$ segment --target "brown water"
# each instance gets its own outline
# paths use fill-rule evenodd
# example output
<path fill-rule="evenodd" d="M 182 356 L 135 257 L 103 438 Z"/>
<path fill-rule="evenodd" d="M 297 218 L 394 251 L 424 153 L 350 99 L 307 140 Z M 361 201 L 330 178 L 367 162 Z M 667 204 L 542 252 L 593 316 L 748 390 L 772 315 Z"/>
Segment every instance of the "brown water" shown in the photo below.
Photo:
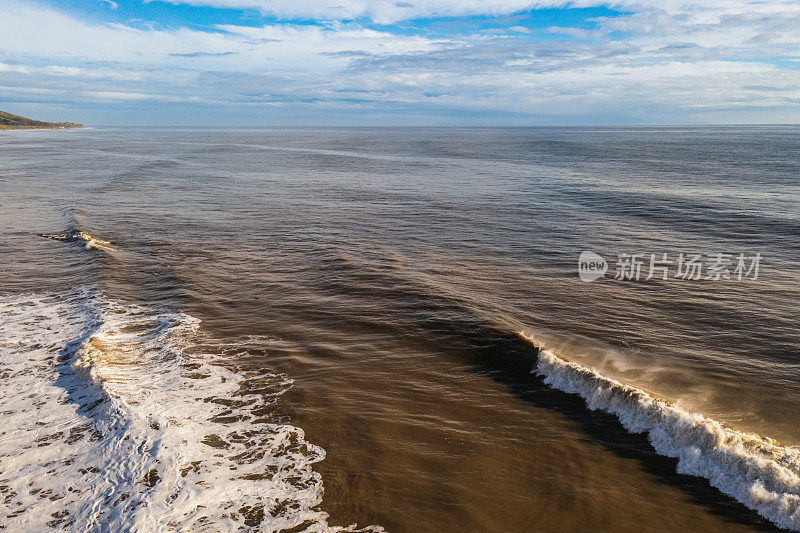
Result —
<path fill-rule="evenodd" d="M 18 132 L 0 137 L 3 362 L 8 384 L 4 410 L 24 415 L 0 425 L 8 443 L 43 438 L 49 467 L 35 454 L 0 445 L 0 470 L 20 474 L 0 476 L 6 507 L 0 520 L 18 529 L 38 530 L 42 513 L 60 515 L 53 527 L 144 531 L 183 525 L 191 529 L 322 530 L 355 524 L 394 531 L 753 530 L 800 526 L 800 466 L 796 454 L 800 400 L 798 255 L 798 129 L 792 128 L 624 130 L 566 129 L 288 130 L 95 130 L 60 132 Z M 613 280 L 614 260 L 622 253 L 763 255 L 757 280 Z M 543 345 L 561 358 L 650 392 L 644 396 L 585 377 L 580 368 L 545 372 L 537 351 Z M 585 283 L 577 277 L 578 254 L 594 250 L 612 263 L 606 279 Z M 81 470 L 119 462 L 130 457 L 109 483 Z M 48 499 L 78 478 L 82 496 Z M 69 439 L 78 428 L 95 428 L 99 439 Z M 46 467 L 54 481 L 26 496 Z M 597 397 L 589 410 L 583 397 L 611 391 L 613 403 Z M 648 408 L 655 397 L 677 403 Z"/>

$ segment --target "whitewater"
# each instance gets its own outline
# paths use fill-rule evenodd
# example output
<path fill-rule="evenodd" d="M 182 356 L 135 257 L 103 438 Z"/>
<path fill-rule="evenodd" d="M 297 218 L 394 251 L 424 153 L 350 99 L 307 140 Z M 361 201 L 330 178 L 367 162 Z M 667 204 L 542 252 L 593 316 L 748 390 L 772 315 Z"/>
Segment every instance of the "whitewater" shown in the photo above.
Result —
<path fill-rule="evenodd" d="M 520 332 L 520 337 L 539 348 L 537 364 L 533 372 L 542 377 L 547 385 L 568 393 L 581 395 L 590 409 L 603 411 L 615 415 L 630 433 L 646 433 L 653 447 L 659 454 L 677 459 L 677 472 L 706 478 L 715 487 L 781 527 L 800 532 L 800 450 L 783 445 L 770 438 L 732 429 L 699 413 L 683 410 L 674 403 L 643 390 L 605 376 L 597 371 L 563 359 L 549 350 L 543 349 L 537 340 Z"/>
<path fill-rule="evenodd" d="M 251 375 L 230 369 L 232 357 L 242 350 L 229 343 L 216 343 L 200 331 L 200 321 L 188 314 L 114 302 L 95 289 L 83 288 L 67 293 L 0 296 L 0 370 L 4 391 L 0 399 L 0 529 L 11 531 L 43 531 L 52 528 L 63 531 L 272 531 L 299 527 L 307 531 L 340 531 L 326 522 L 327 515 L 319 509 L 323 493 L 322 480 L 311 466 L 325 457 L 325 450 L 306 441 L 300 428 L 268 421 L 269 406 L 291 386 L 291 380 L 281 375 Z M 241 392 L 246 382 L 258 379 L 270 393 L 253 394 Z"/>

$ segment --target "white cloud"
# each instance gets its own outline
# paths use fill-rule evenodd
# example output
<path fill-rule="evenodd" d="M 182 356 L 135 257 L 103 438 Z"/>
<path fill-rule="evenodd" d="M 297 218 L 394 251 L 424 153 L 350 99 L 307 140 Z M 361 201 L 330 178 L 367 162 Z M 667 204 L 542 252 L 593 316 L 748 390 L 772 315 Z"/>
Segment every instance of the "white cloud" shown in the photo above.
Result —
<path fill-rule="evenodd" d="M 800 11 L 800 5 L 794 0 L 717 0 L 697 1 L 673 0 L 469 0 L 339 0 L 327 2 L 316 0 L 163 0 L 168 2 L 217 7 L 257 9 L 264 13 L 287 19 L 336 20 L 368 19 L 381 23 L 388 23 L 419 18 L 482 15 L 504 15 L 533 9 L 559 7 L 588 7 L 605 6 L 626 11 L 657 11 L 673 15 L 688 16 L 687 22 L 694 24 L 707 24 L 719 22 L 722 16 L 747 14 L 774 15 Z"/>
<path fill-rule="evenodd" d="M 0 53 L 19 58 L 45 58 L 78 61 L 104 61 L 153 65 L 177 65 L 195 68 L 202 66 L 225 70 L 251 69 L 278 65 L 300 67 L 328 68 L 345 60 L 336 57 L 337 52 L 360 52 L 374 54 L 403 53 L 426 50 L 437 46 L 436 42 L 418 36 L 400 36 L 368 29 L 352 24 L 330 23 L 323 26 L 278 24 L 258 28 L 226 25 L 217 27 L 217 31 L 201 31 L 184 28 L 172 31 L 151 29 L 146 30 L 120 24 L 89 24 L 59 12 L 10 0 L 0 5 Z"/>
<path fill-rule="evenodd" d="M 289 19 L 328 20 L 345 20 L 368 19 L 381 23 L 386 23 L 437 16 L 462 16 L 476 14 L 499 15 L 517 12 L 535 7 L 548 7 L 563 6 L 573 2 L 561 0 L 546 0 L 535 2 L 528 0 L 411 0 L 404 1 L 390 0 L 339 0 L 327 2 L 316 0 L 166 0 L 173 4 L 181 3 L 226 8 L 239 8 L 256 9 L 266 14 Z"/>
<path fill-rule="evenodd" d="M 647 121 L 649 112 L 660 120 L 687 120 L 709 113 L 734 113 L 738 109 L 783 109 L 788 120 L 800 121 L 800 70 L 779 68 L 777 61 L 800 57 L 800 7 L 797 2 L 709 1 L 701 6 L 676 0 L 620 2 L 631 14 L 595 20 L 595 28 L 550 28 L 552 41 L 529 40 L 522 26 L 506 27 L 501 33 L 477 32 L 443 40 L 371 29 L 359 23 L 337 21 L 313 24 L 273 24 L 257 27 L 223 25 L 207 31 L 185 28 L 174 30 L 136 28 L 128 25 L 89 23 L 57 11 L 16 0 L 0 2 L 0 101 L 141 103 L 154 102 L 387 110 L 427 109 L 429 113 L 456 111 L 573 117 L 594 116 L 601 110 L 609 116 Z M 395 11 L 471 13 L 510 13 L 535 4 L 510 1 L 400 2 L 342 1 L 342 12 L 366 14 L 377 20 L 391 20 Z M 272 9 L 294 9 L 310 16 L 313 10 L 331 10 L 325 4 L 303 2 L 268 2 Z M 207 0 L 216 4 L 243 5 L 249 0 Z"/>

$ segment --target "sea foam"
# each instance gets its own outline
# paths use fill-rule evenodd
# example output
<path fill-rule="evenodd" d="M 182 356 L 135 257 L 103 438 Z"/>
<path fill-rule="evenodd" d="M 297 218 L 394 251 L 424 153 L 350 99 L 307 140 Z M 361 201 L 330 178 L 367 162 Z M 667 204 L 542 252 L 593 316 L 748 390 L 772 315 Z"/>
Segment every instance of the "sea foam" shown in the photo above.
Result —
<path fill-rule="evenodd" d="M 66 233 L 55 233 L 57 234 L 43 233 L 39 236 L 54 240 L 68 242 L 83 242 L 86 249 L 97 249 L 110 252 L 118 251 L 113 246 L 111 242 L 98 238 L 83 230 L 77 230 Z"/>
<path fill-rule="evenodd" d="M 342 531 L 327 524 L 327 515 L 319 509 L 323 493 L 322 479 L 311 467 L 326 455 L 323 449 L 306 441 L 301 428 L 268 421 L 269 405 L 292 384 L 282 375 L 250 376 L 230 369 L 231 347 L 212 342 L 199 331 L 199 320 L 185 314 L 116 303 L 86 289 L 67 298 L 53 295 L 0 296 L 0 375 L 3 385 L 0 408 L 0 525 L 10 531 L 44 531 L 50 528 L 69 531 L 273 531 L 294 528 L 310 531 Z"/>
<path fill-rule="evenodd" d="M 707 478 L 712 485 L 781 527 L 800 532 L 800 450 L 781 445 L 772 439 L 730 428 L 704 415 L 683 410 L 676 404 L 640 389 L 607 377 L 592 369 L 562 359 L 547 349 L 540 349 L 535 373 L 543 377 L 545 383 L 554 388 L 583 397 L 590 409 L 603 411 L 616 415 L 624 427 L 632 433 L 646 433 L 656 453 L 678 459 L 677 472 Z M 535 340 L 520 333 L 522 337 L 536 346 Z"/>

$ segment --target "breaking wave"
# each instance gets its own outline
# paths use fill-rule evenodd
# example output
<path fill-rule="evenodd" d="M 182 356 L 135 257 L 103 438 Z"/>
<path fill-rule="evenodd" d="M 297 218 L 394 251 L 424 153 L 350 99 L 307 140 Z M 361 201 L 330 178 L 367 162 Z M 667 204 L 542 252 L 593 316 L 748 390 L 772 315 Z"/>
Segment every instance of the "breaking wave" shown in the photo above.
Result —
<path fill-rule="evenodd" d="M 603 411 L 616 415 L 624 427 L 632 433 L 646 433 L 656 453 L 678 459 L 677 472 L 707 478 L 712 485 L 783 528 L 800 531 L 800 449 L 783 446 L 769 438 L 732 429 L 701 414 L 685 411 L 673 403 L 637 388 L 604 376 L 596 371 L 562 359 L 546 349 L 539 349 L 536 373 L 544 378 L 544 382 L 554 388 L 583 397 L 590 409 Z M 535 345 L 535 340 L 520 333 L 522 338 Z"/>
<path fill-rule="evenodd" d="M 116 303 L 88 289 L 66 298 L 54 295 L 0 296 L 0 378 L 3 384 L 0 406 L 0 529 L 11 531 L 157 531 L 343 531 L 327 524 L 327 514 L 319 509 L 323 493 L 322 480 L 311 466 L 325 457 L 324 450 L 306 441 L 302 429 L 268 420 L 269 405 L 292 385 L 290 380 L 280 375 L 254 375 L 228 370 L 235 348 L 204 338 L 197 319 L 185 314 Z"/>
<path fill-rule="evenodd" d="M 50 234 L 44 233 L 39 235 L 49 239 L 67 242 L 78 242 L 84 244 L 86 249 L 98 249 L 106 251 L 116 251 L 111 242 L 93 236 L 87 232 L 82 230 L 77 230 L 66 233 Z"/>

